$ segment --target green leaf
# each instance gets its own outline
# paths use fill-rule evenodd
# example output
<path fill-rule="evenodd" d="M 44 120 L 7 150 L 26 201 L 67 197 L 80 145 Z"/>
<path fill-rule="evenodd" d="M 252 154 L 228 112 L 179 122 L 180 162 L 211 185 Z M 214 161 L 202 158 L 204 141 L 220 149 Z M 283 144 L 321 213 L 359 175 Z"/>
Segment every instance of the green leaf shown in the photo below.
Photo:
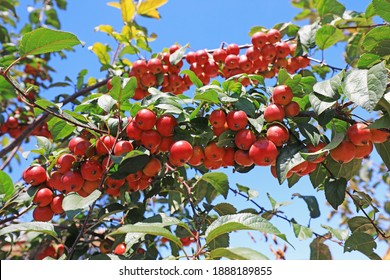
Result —
<path fill-rule="evenodd" d="M 173 242 L 180 247 L 182 247 L 183 246 L 179 238 L 174 235 L 168 230 L 166 229 L 164 224 L 156 223 L 138 223 L 131 225 L 132 224 L 126 225 L 125 225 L 121 227 L 109 234 L 110 235 L 126 234 L 131 233 L 137 233 L 148 234 L 156 236 L 161 236 L 166 238 Z"/>
<path fill-rule="evenodd" d="M 317 115 L 320 115 L 328 109 L 335 105 L 337 101 L 335 101 L 327 99 L 320 98 L 321 96 L 317 94 L 313 93 L 312 93 L 309 95 L 309 99 L 314 111 Z"/>
<path fill-rule="evenodd" d="M 227 233 L 219 236 L 207 244 L 209 250 L 213 250 L 217 248 L 224 248 L 229 247 L 230 242 L 230 238 L 228 233 Z"/>
<path fill-rule="evenodd" d="M 136 150 L 133 150 L 124 157 L 119 165 L 114 165 L 109 171 L 109 176 L 114 179 L 124 179 L 130 174 L 136 173 L 137 171 L 142 170 L 149 160 L 149 156 L 140 151 Z"/>
<path fill-rule="evenodd" d="M 215 249 L 210 252 L 210 258 L 213 259 L 217 259 L 222 257 L 227 258 L 233 260 L 268 260 L 268 258 L 264 255 L 252 249 L 243 247 L 237 247 L 235 248 L 219 248 Z"/>
<path fill-rule="evenodd" d="M 388 26 L 380 26 L 382 27 L 377 27 L 370 30 L 366 35 L 363 41 L 362 45 L 365 50 L 370 53 L 372 53 L 378 55 L 382 57 L 390 55 L 390 27 Z"/>
<path fill-rule="evenodd" d="M 341 164 L 335 161 L 330 157 L 328 157 L 326 165 L 330 170 L 335 177 L 338 178 L 344 178 L 347 180 L 351 179 L 351 178 L 359 173 L 359 168 L 360 170 L 362 160 L 360 159 L 355 159 L 347 163 Z"/>
<path fill-rule="evenodd" d="M 314 145 L 317 145 L 320 141 L 321 134 L 320 133 L 316 127 L 309 123 L 299 123 L 298 126 L 298 128 L 302 135 Z"/>
<path fill-rule="evenodd" d="M 316 170 L 315 170 L 311 173 L 310 174 L 310 180 L 314 188 L 316 188 L 323 184 L 324 183 L 326 178 L 328 175 L 327 170 L 320 164 L 318 164 Z"/>
<path fill-rule="evenodd" d="M 203 85 L 202 81 L 197 77 L 193 71 L 187 69 L 180 71 L 180 74 L 184 75 L 188 75 L 188 76 L 193 84 L 198 88 L 202 87 Z"/>
<path fill-rule="evenodd" d="M 324 50 L 334 45 L 338 42 L 344 39 L 344 35 L 342 31 L 331 25 L 325 25 L 318 29 L 317 31 L 315 39 L 316 44 L 320 50 Z"/>
<path fill-rule="evenodd" d="M 237 210 L 234 206 L 229 203 L 220 203 L 216 205 L 212 208 L 212 209 L 217 212 L 219 216 L 229 215 L 232 214 L 236 214 Z"/>
<path fill-rule="evenodd" d="M 312 23 L 314 24 L 303 26 L 298 32 L 299 38 L 299 42 L 305 49 L 306 54 L 308 50 L 315 47 L 315 43 L 316 33 L 319 28 L 319 27 L 318 23 Z"/>
<path fill-rule="evenodd" d="M 322 227 L 326 229 L 335 237 L 339 240 L 341 241 L 345 241 L 348 237 L 349 236 L 349 232 L 348 229 L 343 229 L 345 230 L 339 229 L 335 229 L 329 226 L 325 225 L 321 225 Z"/>
<path fill-rule="evenodd" d="M 208 243 L 219 236 L 226 233 L 239 230 L 254 230 L 265 233 L 273 234 L 282 239 L 287 241 L 285 235 L 280 233 L 280 231 L 275 227 L 270 222 L 263 218 L 257 215 L 253 214 L 241 213 L 243 214 L 227 215 L 223 216 L 214 221 L 207 229 L 205 233 L 206 242 Z"/>
<path fill-rule="evenodd" d="M 98 99 L 98 103 L 99 107 L 103 109 L 106 112 L 110 112 L 110 111 L 112 108 L 117 102 L 109 95 L 105 95 L 107 94 L 100 96 Z"/>
<path fill-rule="evenodd" d="M 313 86 L 313 91 L 318 94 L 329 98 L 333 101 L 338 100 L 340 97 L 339 92 L 339 88 L 341 88 L 342 82 L 342 80 L 344 76 L 344 71 L 343 71 L 329 79 L 324 81 L 318 82 Z"/>
<path fill-rule="evenodd" d="M 74 132 L 75 128 L 74 126 L 69 124 L 64 120 L 57 118 L 52 118 L 48 123 L 48 128 L 53 138 L 53 141 L 58 141 L 70 135 Z"/>
<path fill-rule="evenodd" d="M 229 185 L 228 178 L 226 174 L 221 172 L 210 172 L 212 173 L 207 173 L 202 176 L 199 180 L 200 181 L 204 181 L 208 183 L 218 192 L 223 195 L 226 200 L 229 190 Z"/>
<path fill-rule="evenodd" d="M 324 18 L 329 15 L 336 15 L 340 17 L 342 17 L 345 10 L 346 10 L 345 6 L 336 0 L 320 0 L 317 5 L 317 7 L 318 13 L 321 18 Z"/>
<path fill-rule="evenodd" d="M 101 196 L 101 192 L 98 190 L 96 190 L 86 197 L 85 198 L 76 193 L 71 193 L 65 196 L 63 202 L 62 206 L 68 217 L 71 219 L 80 212 L 88 207 L 94 202 Z"/>
<path fill-rule="evenodd" d="M 35 136 L 37 141 L 37 147 L 44 150 L 46 154 L 47 153 L 50 153 L 52 151 L 52 147 L 53 147 L 52 143 L 48 138 L 41 136 Z"/>
<path fill-rule="evenodd" d="M 342 204 L 345 198 L 345 192 L 347 185 L 347 181 L 344 177 L 339 179 L 330 179 L 326 180 L 324 184 L 325 192 L 325 196 L 327 200 L 334 209 L 337 210 L 338 206 Z"/>
<path fill-rule="evenodd" d="M 295 37 L 300 28 L 299 26 L 294 24 L 290 22 L 286 23 L 281 23 L 277 24 L 272 28 L 279 30 L 281 34 L 282 38 L 285 34 L 286 35 L 289 37 Z"/>
<path fill-rule="evenodd" d="M 304 200 L 307 205 L 310 212 L 310 217 L 314 219 L 314 218 L 318 218 L 320 216 L 320 212 L 318 202 L 316 197 L 314 196 L 304 196 L 298 193 L 295 193 L 291 195 L 294 197 L 296 196 Z"/>
<path fill-rule="evenodd" d="M 244 111 L 249 117 L 255 117 L 256 111 L 255 105 L 252 102 L 245 98 L 241 98 L 241 96 L 236 103 L 234 105 L 235 109 Z"/>
<path fill-rule="evenodd" d="M 373 0 L 372 3 L 374 7 L 376 14 L 377 14 L 385 20 L 385 21 L 390 22 L 390 1 L 388 0 Z"/>
<path fill-rule="evenodd" d="M 324 243 L 324 238 L 320 237 L 317 237 L 311 242 L 310 247 L 310 260 L 332 260 L 332 256 L 328 246 L 325 244 Z"/>
<path fill-rule="evenodd" d="M 362 107 L 370 112 L 374 110 L 379 101 L 383 96 L 385 92 L 387 83 L 387 70 L 385 66 L 385 62 L 383 62 L 374 66 L 368 70 L 351 70 L 346 77 L 344 85 L 344 91 L 348 98 L 356 104 Z"/>
<path fill-rule="evenodd" d="M 293 143 L 295 144 L 287 145 L 282 148 L 282 149 L 279 153 L 276 160 L 276 171 L 278 178 L 279 183 L 281 184 L 286 180 L 288 172 L 294 167 L 299 164 L 303 162 L 304 160 L 300 154 L 298 152 L 305 148 L 304 147 L 303 145 L 298 143 Z"/>
<path fill-rule="evenodd" d="M 19 47 L 19 52 L 22 57 L 29 55 L 34 55 L 60 51 L 81 44 L 81 41 L 72 33 L 44 28 L 39 28 L 34 30 L 23 35 Z"/>
<path fill-rule="evenodd" d="M 109 65 L 110 63 L 109 47 L 106 45 L 101 44 L 103 43 L 97 42 L 92 46 L 88 48 L 90 49 L 93 53 L 95 53 L 99 60 L 102 65 Z"/>
<path fill-rule="evenodd" d="M 386 166 L 389 171 L 390 169 L 390 141 L 387 141 L 383 143 L 375 143 L 374 145 L 376 150 L 382 159 Z"/>
<path fill-rule="evenodd" d="M 57 233 L 55 232 L 53 224 L 45 222 L 22 222 L 24 223 L 17 224 L 13 224 L 3 228 L 0 231 L 0 236 L 14 232 L 23 231 L 30 232 L 30 231 L 43 233 L 46 234 L 56 237 Z"/>
<path fill-rule="evenodd" d="M 251 199 L 258 197 L 259 194 L 258 191 L 255 190 L 237 183 L 236 185 L 239 191 L 242 192 L 243 192 L 248 195 L 248 198 Z"/>
<path fill-rule="evenodd" d="M 134 92 L 137 87 L 137 81 L 135 77 L 127 78 L 123 78 L 116 76 L 111 79 L 112 88 L 110 91 L 110 96 L 117 101 L 119 101 L 122 103 L 128 101 L 128 99 L 134 95 Z"/>
<path fill-rule="evenodd" d="M 185 44 L 187 45 L 181 47 L 173 53 L 171 54 L 169 58 L 169 61 L 172 65 L 176 65 L 178 63 L 182 60 L 185 53 L 185 52 L 189 46 L 189 44 Z"/>
<path fill-rule="evenodd" d="M 200 88 L 196 91 L 194 96 L 194 100 L 198 100 L 216 104 L 219 104 L 220 102 L 218 98 L 218 92 L 210 88 L 210 86 L 206 86 L 201 88 Z"/>
<path fill-rule="evenodd" d="M 370 256 L 374 251 L 374 250 L 377 246 L 372 236 L 366 233 L 362 232 L 354 232 L 346 241 L 344 245 L 344 252 L 359 251 L 368 256 Z"/>
<path fill-rule="evenodd" d="M 381 62 L 381 57 L 378 55 L 367 53 L 365 54 L 363 54 L 359 59 L 357 66 L 360 69 L 367 69 L 371 67 L 380 62 Z"/>
<path fill-rule="evenodd" d="M 263 114 L 256 119 L 248 117 L 248 120 L 249 122 L 258 133 L 262 133 L 260 132 L 262 131 L 265 119 Z"/>
<path fill-rule="evenodd" d="M 0 170 L 0 195 L 4 195 L 3 202 L 5 202 L 9 200 L 14 192 L 14 186 L 11 177 L 6 173 Z"/>
<path fill-rule="evenodd" d="M 352 233 L 357 232 L 362 232 L 370 234 L 372 234 L 376 232 L 375 227 L 374 227 L 369 219 L 365 217 L 360 216 L 356 216 L 348 220 L 348 225 Z"/>
<path fill-rule="evenodd" d="M 295 236 L 300 240 L 305 240 L 312 237 L 313 233 L 311 229 L 305 226 L 296 223 L 292 223 Z"/>

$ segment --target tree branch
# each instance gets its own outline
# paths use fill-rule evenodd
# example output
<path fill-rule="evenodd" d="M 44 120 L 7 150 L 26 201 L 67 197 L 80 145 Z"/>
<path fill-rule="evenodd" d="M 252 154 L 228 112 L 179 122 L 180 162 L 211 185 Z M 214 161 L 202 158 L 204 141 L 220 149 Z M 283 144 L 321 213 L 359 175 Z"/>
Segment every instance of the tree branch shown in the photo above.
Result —
<path fill-rule="evenodd" d="M 47 112 L 43 112 L 43 114 L 39 116 L 36 120 L 26 127 L 24 131 L 7 146 L 3 148 L 0 152 L 0 157 L 3 157 L 17 146 L 21 144 L 26 137 L 28 137 L 34 129 L 40 125 L 46 120 L 49 115 L 49 113 Z M 89 92 L 105 85 L 109 79 L 110 78 L 107 78 L 93 85 L 76 92 L 70 96 L 64 99 L 62 103 L 65 105 L 73 101 L 79 97 Z"/>

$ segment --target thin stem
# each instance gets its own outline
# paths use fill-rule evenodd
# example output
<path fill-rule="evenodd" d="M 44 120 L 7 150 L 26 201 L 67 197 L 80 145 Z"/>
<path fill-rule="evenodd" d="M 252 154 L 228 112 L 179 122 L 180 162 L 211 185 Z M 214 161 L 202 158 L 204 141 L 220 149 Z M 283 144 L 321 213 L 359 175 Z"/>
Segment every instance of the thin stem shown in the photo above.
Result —
<path fill-rule="evenodd" d="M 46 120 L 49 115 L 49 113 L 47 112 L 43 112 L 43 114 L 39 116 L 36 120 L 26 127 L 24 131 L 7 146 L 3 148 L 0 152 L 0 158 L 4 157 L 6 154 L 13 150 L 16 146 L 20 145 L 26 137 L 28 137 L 34 129 L 40 125 Z M 73 101 L 79 97 L 106 84 L 109 79 L 110 78 L 107 78 L 93 85 L 76 92 L 63 100 L 63 105 L 65 105 Z"/>
<path fill-rule="evenodd" d="M 381 24 L 365 25 L 358 26 L 360 25 L 352 26 L 336 26 L 336 28 L 341 29 L 354 29 L 365 28 L 369 28 L 367 29 L 381 26 L 387 26 L 390 24 L 388 23 L 381 23 Z"/>
<path fill-rule="evenodd" d="M 344 70 L 343 68 L 332 66 L 326 63 L 325 63 L 323 59 L 321 60 L 316 59 L 312 57 L 307 57 L 308 59 L 312 61 L 328 67 L 332 69 L 333 70 L 341 71 Z"/>
<path fill-rule="evenodd" d="M 3 163 L 0 168 L 0 170 L 4 170 L 9 164 L 16 154 L 19 149 L 21 145 L 21 143 L 18 143 L 20 144 L 16 146 L 11 152 L 8 156 L 7 158 Z"/>
<path fill-rule="evenodd" d="M 363 208 L 357 201 L 350 192 L 346 191 L 346 194 L 350 197 L 363 213 L 373 226 L 378 234 L 382 236 L 385 240 L 386 239 L 390 238 L 390 236 L 388 236 L 376 225 L 374 220 L 371 219 L 371 218 L 366 212 Z"/>
<path fill-rule="evenodd" d="M 22 211 L 15 215 L 4 219 L 2 220 L 0 220 L 0 225 L 2 225 L 6 223 L 14 220 L 18 218 L 28 212 L 33 206 L 34 205 L 31 205 L 29 206 Z"/>
<path fill-rule="evenodd" d="M 85 230 L 85 228 L 90 218 L 97 200 L 90 206 L 90 208 L 86 217 L 78 234 L 78 235 L 73 243 L 71 248 L 69 249 L 68 254 L 68 259 L 71 260 L 73 256 L 75 249 L 81 237 Z"/>
<path fill-rule="evenodd" d="M 82 124 L 83 123 L 76 122 L 67 118 L 62 115 L 52 111 L 38 104 L 34 103 L 30 103 L 27 101 L 28 99 L 27 95 L 25 93 L 22 89 L 20 89 L 18 85 L 16 85 L 14 80 L 7 75 L 3 75 L 3 76 L 7 81 L 9 83 L 27 100 L 23 100 L 23 102 L 32 107 L 36 107 L 48 113 L 49 114 L 66 121 L 67 122 L 79 127 L 83 127 L 83 128 L 92 130 L 103 134 L 107 134 L 107 131 L 105 131 Z"/>

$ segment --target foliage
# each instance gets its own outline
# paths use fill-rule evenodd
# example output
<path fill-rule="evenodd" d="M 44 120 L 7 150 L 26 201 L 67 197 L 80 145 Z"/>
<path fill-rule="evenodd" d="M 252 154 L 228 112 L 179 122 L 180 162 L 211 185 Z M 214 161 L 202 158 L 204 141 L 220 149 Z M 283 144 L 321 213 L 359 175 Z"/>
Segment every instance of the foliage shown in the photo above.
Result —
<path fill-rule="evenodd" d="M 310 259 L 333 259 L 327 242 L 333 241 L 343 246 L 344 252 L 357 251 L 371 259 L 379 259 L 374 249 L 389 242 L 389 202 L 375 196 L 375 190 L 380 183 L 389 186 L 390 151 L 389 26 L 388 1 L 374 0 L 365 12 L 349 11 L 338 0 L 292 1 L 292 5 L 302 10 L 294 20 L 309 20 L 302 27 L 291 23 L 281 23 L 269 29 L 257 26 L 250 30 L 252 44 L 240 46 L 233 44 L 213 50 L 188 51 L 189 45 L 174 45 L 155 54 L 148 44 L 157 37 L 136 22 L 139 17 L 160 18 L 159 8 L 169 1 L 160 0 L 108 2 L 108 6 L 119 9 L 124 25 L 119 32 L 109 25 L 100 25 L 95 29 L 112 37 L 119 46 L 115 54 L 111 55 L 112 46 L 97 42 L 88 48 L 98 57 L 104 78 L 86 78 L 87 70 L 81 69 L 75 80 L 68 78 L 56 83 L 51 78 L 53 54 L 65 58 L 74 47 L 83 43 L 75 35 L 62 30 L 57 10 L 66 10 L 67 0 L 38 1 L 30 13 L 27 24 L 19 20 L 16 0 L 0 0 L 0 119 L 3 148 L 1 170 L 5 170 L 13 160 L 20 161 L 19 153 L 28 141 L 35 138 L 38 148 L 21 153 L 25 158 L 34 153 L 35 159 L 22 175 L 23 181 L 14 183 L 6 172 L 0 170 L 0 253 L 2 259 L 34 258 L 111 259 L 114 253 L 128 259 L 186 258 L 191 259 L 267 259 L 264 253 L 248 248 L 230 247 L 229 236 L 234 231 L 251 230 L 272 236 L 286 247 L 294 237 L 280 231 L 275 224 L 281 220 L 288 222 L 298 240 L 310 239 Z M 235 172 L 252 174 L 255 165 L 268 166 L 278 182 L 291 188 L 304 176 L 308 176 L 319 196 L 324 196 L 331 207 L 330 218 L 340 215 L 342 223 L 338 229 L 323 224 L 324 232 L 317 232 L 278 209 L 288 203 L 277 202 L 268 194 L 272 209 L 268 209 L 256 202 L 257 192 L 238 183 L 237 190 L 230 185 L 227 173 L 221 167 L 228 167 Z M 317 52 L 324 58 L 325 50 L 343 42 L 347 68 L 341 69 L 312 57 Z M 296 194 L 292 196 L 300 198 L 307 204 L 310 218 L 316 220 L 321 214 L 316 196 Z M 71 95 L 58 95 L 52 101 L 41 96 L 41 91 L 71 86 L 77 91 Z M 246 198 L 248 207 L 242 210 L 224 201 L 230 195 Z M 374 166 L 368 157 L 374 147 L 384 163 Z M 148 60 L 136 58 L 145 51 L 150 53 Z M 355 110 L 367 113 L 369 120 L 358 116 Z M 286 258 L 280 248 L 275 254 L 277 258 Z M 16 26 L 21 26 L 19 34 L 9 31 Z M 25 218 L 32 210 L 34 222 Z M 376 23 L 376 15 L 385 23 Z M 123 243 L 126 249 L 122 252 L 118 249 Z"/>

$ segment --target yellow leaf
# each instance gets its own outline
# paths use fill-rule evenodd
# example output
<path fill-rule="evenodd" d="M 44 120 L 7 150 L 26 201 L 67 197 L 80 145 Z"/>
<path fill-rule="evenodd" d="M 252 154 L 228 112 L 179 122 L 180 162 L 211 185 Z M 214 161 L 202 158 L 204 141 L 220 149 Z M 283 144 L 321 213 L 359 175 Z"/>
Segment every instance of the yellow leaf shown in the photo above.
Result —
<path fill-rule="evenodd" d="M 160 17 L 159 12 L 158 14 L 157 8 L 167 3 L 169 1 L 167 0 L 147 0 L 140 2 L 140 3 L 137 10 L 138 14 L 154 18 L 159 19 Z"/>
<path fill-rule="evenodd" d="M 135 5 L 133 1 L 134 0 L 120 0 L 121 9 L 122 13 L 122 18 L 124 21 L 125 22 L 132 22 L 134 18 L 136 9 Z"/>
<path fill-rule="evenodd" d="M 107 5 L 118 9 L 121 9 L 121 7 L 119 3 L 117 2 L 108 2 Z"/>
<path fill-rule="evenodd" d="M 112 26 L 110 25 L 100 25 L 96 27 L 95 26 L 95 31 L 98 31 L 103 32 L 108 34 L 112 34 L 114 30 Z"/>
<path fill-rule="evenodd" d="M 96 54 L 99 60 L 102 65 L 109 65 L 110 63 L 110 57 L 108 53 L 108 47 L 99 42 L 98 42 L 93 45 L 94 46 L 89 47 L 90 50 Z"/>

